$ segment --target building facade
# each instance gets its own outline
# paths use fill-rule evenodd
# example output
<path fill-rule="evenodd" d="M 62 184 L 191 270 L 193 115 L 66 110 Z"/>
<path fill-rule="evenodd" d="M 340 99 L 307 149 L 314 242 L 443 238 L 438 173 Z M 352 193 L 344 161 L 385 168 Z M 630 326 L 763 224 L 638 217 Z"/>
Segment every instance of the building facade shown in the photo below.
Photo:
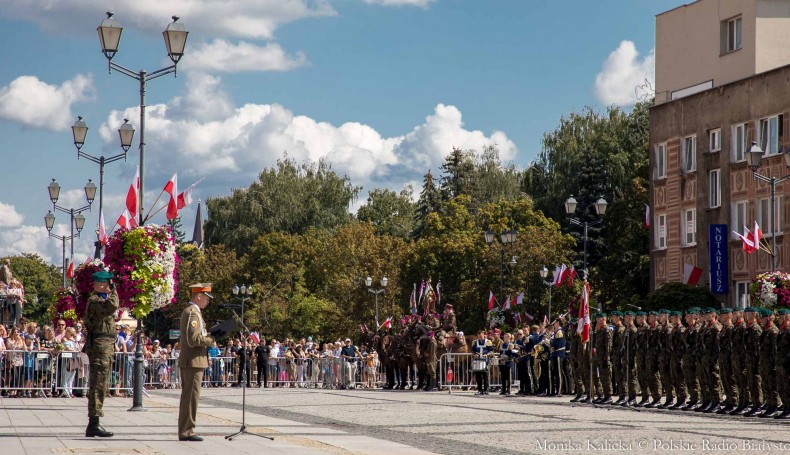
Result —
<path fill-rule="evenodd" d="M 748 284 L 757 274 L 771 269 L 771 256 L 763 250 L 749 255 L 743 251 L 741 242 L 732 231 L 742 232 L 745 225 L 752 229 L 756 220 L 770 245 L 771 236 L 776 236 L 776 261 L 778 271 L 790 262 L 790 252 L 785 246 L 783 234 L 789 227 L 787 202 L 790 195 L 790 181 L 776 187 L 775 217 L 771 220 L 770 185 L 756 181 L 747 163 L 747 153 L 754 140 L 766 153 L 758 172 L 768 177 L 780 177 L 789 173 L 782 155 L 790 150 L 790 116 L 790 2 L 771 0 L 701 0 L 657 16 L 656 37 L 656 105 L 650 110 L 651 232 L 651 289 L 669 282 L 683 282 L 685 271 L 693 266 L 703 269 L 700 285 L 710 286 L 728 306 L 745 306 L 748 301 Z M 778 24 L 786 24 L 784 49 L 776 49 L 776 37 L 770 33 Z"/>

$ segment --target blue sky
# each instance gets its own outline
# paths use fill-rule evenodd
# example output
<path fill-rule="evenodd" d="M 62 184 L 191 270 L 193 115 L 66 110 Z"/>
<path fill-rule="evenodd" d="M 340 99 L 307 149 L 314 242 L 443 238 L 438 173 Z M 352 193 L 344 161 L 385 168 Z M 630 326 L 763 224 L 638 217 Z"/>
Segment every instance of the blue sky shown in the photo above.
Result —
<path fill-rule="evenodd" d="M 262 168 L 272 164 L 285 152 L 300 161 L 326 159 L 366 190 L 376 187 L 398 188 L 419 182 L 424 171 L 436 168 L 452 147 L 477 148 L 496 141 L 504 158 L 525 167 L 539 152 L 543 133 L 556 127 L 561 116 L 589 105 L 602 109 L 608 104 L 630 105 L 636 85 L 646 77 L 651 80 L 655 14 L 682 5 L 684 1 L 588 1 L 336 0 L 239 0 L 222 2 L 198 0 L 181 5 L 184 11 L 171 11 L 171 2 L 0 0 L 0 158 L 6 171 L 0 185 L 0 255 L 36 251 L 52 262 L 60 262 L 60 243 L 47 238 L 42 218 L 49 208 L 45 187 L 53 176 L 64 187 L 63 204 L 80 204 L 81 188 L 89 177 L 98 182 L 98 166 L 76 158 L 69 126 L 82 114 L 91 128 L 84 150 L 97 155 L 119 153 L 116 130 L 125 116 L 139 130 L 137 82 L 118 73 L 108 74 L 95 29 L 110 9 L 125 28 L 116 62 L 135 70 L 153 70 L 167 64 L 161 32 L 175 13 L 191 32 L 177 79 L 169 75 L 149 83 L 147 105 L 146 208 L 173 172 L 178 171 L 181 190 L 204 176 L 194 198 L 226 194 L 233 188 L 248 185 Z M 127 160 L 106 167 L 105 220 L 111 226 L 123 209 L 123 200 L 138 159 L 136 138 Z M 77 242 L 77 262 L 91 252 L 89 233 Z M 194 204 L 183 211 L 185 225 L 191 229 Z M 98 207 L 87 215 L 89 228 L 98 223 Z M 65 215 L 58 214 L 58 232 L 66 231 Z"/>

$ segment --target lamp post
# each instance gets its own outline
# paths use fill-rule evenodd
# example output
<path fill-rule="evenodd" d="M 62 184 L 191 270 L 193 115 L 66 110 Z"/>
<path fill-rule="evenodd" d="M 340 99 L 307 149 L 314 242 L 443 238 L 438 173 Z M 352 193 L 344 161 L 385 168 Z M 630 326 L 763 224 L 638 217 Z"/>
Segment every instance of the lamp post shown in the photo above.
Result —
<path fill-rule="evenodd" d="M 66 208 L 57 204 L 59 197 L 61 187 L 54 178 L 47 188 L 53 207 L 53 211 L 60 211 L 70 216 L 70 227 L 71 231 L 69 236 L 58 236 L 50 232 L 54 226 L 55 217 L 51 210 L 45 217 L 45 225 L 51 237 L 61 240 L 63 244 L 64 267 L 63 271 L 64 277 L 64 288 L 66 285 L 66 271 L 67 265 L 65 259 L 65 241 L 70 239 L 70 260 L 73 261 L 74 253 L 74 245 L 73 238 L 79 237 L 85 223 L 85 218 L 82 212 L 90 209 L 96 194 L 96 185 L 89 179 L 84 188 L 85 195 L 88 204 L 78 208 Z M 75 226 L 78 233 L 75 234 Z"/>
<path fill-rule="evenodd" d="M 145 99 L 147 82 L 162 76 L 172 73 L 176 74 L 178 63 L 183 56 L 188 33 L 183 24 L 177 22 L 179 16 L 172 16 L 173 22 L 168 25 L 162 34 L 164 39 L 168 56 L 174 64 L 149 73 L 145 70 L 135 72 L 112 61 L 118 50 L 123 28 L 113 17 L 114 13 L 107 12 L 107 18 L 103 20 L 97 29 L 103 53 L 108 61 L 108 69 L 110 73 L 114 70 L 139 82 L 140 109 L 139 160 L 140 181 L 139 186 L 138 225 L 144 225 L 143 214 L 145 135 Z M 133 405 L 130 411 L 142 411 L 143 367 L 143 358 L 141 322 L 138 318 L 137 331 L 137 342 L 134 361 Z"/>
<path fill-rule="evenodd" d="M 583 266 L 584 280 L 588 280 L 587 261 L 587 251 L 588 227 L 597 225 L 602 223 L 602 218 L 592 222 L 581 221 L 571 216 L 569 219 L 572 225 L 583 226 L 583 231 L 584 235 L 583 240 Z M 590 372 L 588 394 L 585 402 L 592 403 L 593 369 L 592 356 L 593 356 L 591 340 L 589 343 Z M 601 196 L 594 204 L 596 214 L 600 217 L 604 217 L 608 203 Z M 571 195 L 565 203 L 565 208 L 566 212 L 569 216 L 575 213 L 578 203 Z"/>
<path fill-rule="evenodd" d="M 789 179 L 790 175 L 786 175 L 780 178 L 772 176 L 769 178 L 757 172 L 765 152 L 759 146 L 753 141 L 751 149 L 747 152 L 748 162 L 753 174 L 754 179 L 770 184 L 771 189 L 770 196 L 770 222 L 772 246 L 771 261 L 772 272 L 776 270 L 776 230 L 775 207 L 775 190 L 777 185 Z M 786 167 L 790 168 L 790 148 L 783 153 Z"/>
<path fill-rule="evenodd" d="M 77 150 L 78 160 L 81 156 L 99 165 L 100 174 L 99 195 L 99 210 L 100 218 L 103 214 L 104 165 L 123 159 L 126 160 L 126 156 L 132 142 L 135 130 L 128 122 L 128 119 L 124 119 L 124 123 L 118 130 L 123 153 L 108 157 L 102 155 L 98 157 L 87 153 L 82 150 L 89 129 L 82 116 L 78 116 L 78 120 L 72 125 L 72 129 L 74 144 Z M 94 259 L 100 259 L 102 247 L 100 240 L 97 239 Z"/>
<path fill-rule="evenodd" d="M 504 273 L 506 269 L 505 257 L 506 251 L 506 247 L 512 247 L 516 240 L 517 234 L 516 230 L 507 230 L 500 233 L 501 253 L 500 284 L 500 305 L 504 300 L 504 286 L 503 282 L 504 278 Z M 491 230 L 487 230 L 484 234 L 485 240 L 488 245 L 494 244 L 495 235 Z M 513 255 L 508 263 L 511 267 L 516 265 L 516 259 Z"/>
<path fill-rule="evenodd" d="M 549 298 L 548 303 L 548 318 L 549 322 L 551 322 L 552 294 L 552 288 L 554 284 L 551 280 L 546 281 L 547 276 L 548 278 L 549 271 L 544 265 L 539 273 L 542 279 L 544 285 L 548 286 L 548 294 Z"/>
<path fill-rule="evenodd" d="M 112 61 L 118 50 L 123 28 L 113 17 L 114 13 L 107 12 L 107 18 L 103 20 L 97 29 L 103 53 L 107 59 L 109 72 L 116 71 L 138 81 L 140 98 L 140 134 L 139 140 L 140 192 L 139 216 L 138 225 L 143 226 L 144 163 L 145 141 L 145 99 L 147 82 L 170 73 L 177 73 L 177 65 L 184 53 L 188 32 L 182 23 L 178 23 L 179 16 L 172 16 L 173 22 L 169 24 L 162 33 L 165 43 L 168 57 L 174 64 L 149 73 L 145 70 L 135 72 Z"/>
<path fill-rule="evenodd" d="M 380 281 L 381 289 L 372 289 L 373 279 L 368 275 L 365 280 L 365 284 L 368 288 L 368 291 L 375 295 L 375 323 L 378 331 L 379 323 L 378 300 L 379 294 L 384 293 L 388 283 L 388 278 L 385 276 L 382 277 Z"/>

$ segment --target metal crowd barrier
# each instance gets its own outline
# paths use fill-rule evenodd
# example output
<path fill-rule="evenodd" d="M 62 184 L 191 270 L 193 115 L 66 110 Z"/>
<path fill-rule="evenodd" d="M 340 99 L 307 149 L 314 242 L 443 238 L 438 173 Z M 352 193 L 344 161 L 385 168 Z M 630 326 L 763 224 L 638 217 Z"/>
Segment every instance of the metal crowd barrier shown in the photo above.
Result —
<path fill-rule="evenodd" d="M 474 353 L 447 353 L 440 356 L 437 374 L 439 378 L 439 388 L 447 389 L 451 393 L 452 389 L 471 390 L 476 388 L 476 381 L 472 365 Z M 502 386 L 500 371 L 498 367 L 494 362 L 489 362 L 487 366 L 487 371 L 489 386 L 491 388 L 497 388 Z M 510 370 L 511 381 L 511 387 L 516 388 L 519 386 L 518 376 L 515 365 Z"/>
<path fill-rule="evenodd" d="M 48 351 L 14 350 L 0 351 L 0 388 L 11 396 L 31 395 L 34 391 L 40 396 L 53 386 L 53 377 L 51 356 Z"/>

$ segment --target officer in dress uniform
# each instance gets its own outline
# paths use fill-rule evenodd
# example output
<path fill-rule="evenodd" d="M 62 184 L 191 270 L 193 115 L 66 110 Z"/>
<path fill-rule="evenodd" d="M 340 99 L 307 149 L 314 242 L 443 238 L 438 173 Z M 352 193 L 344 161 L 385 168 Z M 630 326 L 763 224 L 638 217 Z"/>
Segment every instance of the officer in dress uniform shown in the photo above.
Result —
<path fill-rule="evenodd" d="M 478 338 L 472 343 L 473 361 L 482 362 L 480 364 L 483 368 L 475 368 L 474 363 L 473 366 L 477 387 L 477 391 L 476 395 L 488 395 L 488 380 L 487 363 L 488 357 L 492 349 L 492 345 L 490 340 L 487 340 L 485 331 L 481 330 L 478 335 Z"/>
<path fill-rule="evenodd" d="M 783 308 L 776 311 L 779 318 L 778 322 L 780 326 L 779 334 L 777 336 L 776 376 L 776 383 L 781 401 L 783 406 L 780 413 L 775 416 L 775 419 L 786 419 L 790 418 L 790 310 Z"/>
<path fill-rule="evenodd" d="M 88 335 L 85 347 L 89 362 L 88 405 L 89 424 L 86 429 L 86 437 L 112 437 L 113 433 L 106 431 L 100 424 L 100 417 L 103 417 L 103 404 L 108 391 L 113 358 L 115 341 L 114 318 L 119 308 L 119 300 L 117 292 L 112 282 L 113 274 L 103 270 L 93 274 L 94 292 L 88 301 L 84 323 Z"/>
<path fill-rule="evenodd" d="M 202 310 L 208 305 L 211 294 L 211 284 L 201 283 L 190 286 L 191 300 L 182 313 L 180 319 L 180 341 L 181 350 L 178 360 L 178 364 L 181 374 L 181 385 L 182 385 L 178 424 L 179 441 L 203 441 L 201 437 L 194 434 L 195 424 L 203 372 L 209 365 L 208 349 L 214 341 L 207 333 L 205 323 L 202 317 Z"/>
<path fill-rule="evenodd" d="M 567 341 L 558 319 L 553 322 L 554 330 L 554 335 L 551 341 L 551 349 L 549 358 L 552 381 L 550 395 L 555 395 L 562 398 L 563 389 L 566 387 L 567 378 L 565 377 L 564 366 L 567 356 L 566 348 L 567 346 Z"/>

